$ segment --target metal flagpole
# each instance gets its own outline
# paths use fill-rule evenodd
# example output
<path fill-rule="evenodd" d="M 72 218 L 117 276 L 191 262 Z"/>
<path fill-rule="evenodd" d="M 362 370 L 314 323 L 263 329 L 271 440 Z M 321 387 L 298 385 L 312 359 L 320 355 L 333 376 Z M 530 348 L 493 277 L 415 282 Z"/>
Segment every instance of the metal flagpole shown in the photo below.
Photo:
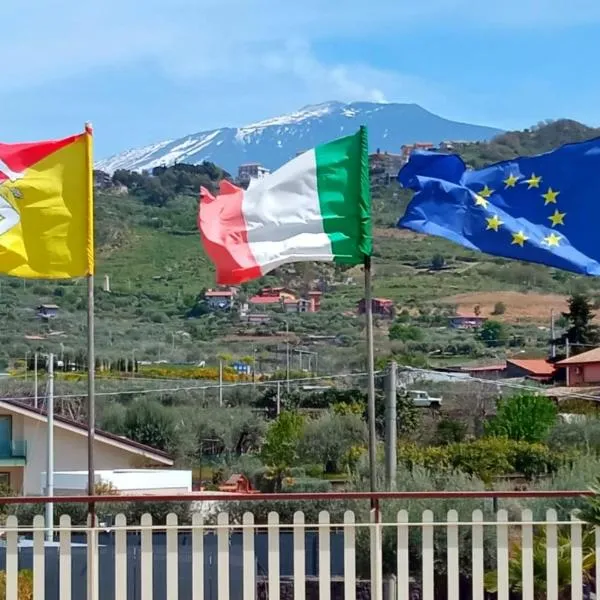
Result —
<path fill-rule="evenodd" d="M 94 225 L 92 131 L 92 123 L 85 123 L 88 178 L 87 194 L 88 210 L 88 230 L 87 243 L 88 265 L 87 283 L 88 293 L 87 319 L 88 339 L 88 463 L 88 495 L 94 495 L 95 487 L 94 449 L 95 445 L 95 360 L 94 319 Z M 97 600 L 98 596 L 97 551 L 97 536 L 94 528 L 96 524 L 95 509 L 95 504 L 91 501 L 88 505 L 88 529 L 87 542 L 87 600 Z"/>
<path fill-rule="evenodd" d="M 47 461 L 46 484 L 46 496 L 51 498 L 54 494 L 54 364 L 53 366 L 54 356 L 51 352 L 48 357 L 48 384 L 46 409 L 47 419 Z M 46 527 L 46 539 L 53 542 L 54 536 L 54 508 L 53 503 L 49 502 L 45 505 Z"/>
<path fill-rule="evenodd" d="M 367 353 L 368 404 L 369 456 L 370 486 L 370 491 L 375 492 L 377 487 L 376 458 L 376 447 L 377 443 L 376 428 L 375 395 L 374 364 L 374 350 L 372 304 L 372 291 L 371 260 L 371 256 L 365 256 L 364 261 L 364 278 L 365 292 L 364 294 L 365 306 Z"/>
<path fill-rule="evenodd" d="M 88 297 L 87 316 L 88 342 L 88 487 L 88 492 L 90 496 L 94 495 L 95 483 L 94 451 L 95 439 L 95 363 L 94 314 L 94 281 L 93 268 L 90 268 L 87 278 Z M 93 164 L 91 142 L 92 126 L 89 122 L 85 124 L 85 131 L 89 134 L 87 142 L 89 174 L 91 179 L 88 183 L 88 202 L 93 203 L 93 179 L 91 170 Z M 89 233 L 88 238 L 88 252 L 92 252 L 92 257 L 88 262 L 93 265 L 94 242 L 93 235 L 94 223 L 93 204 L 90 205 L 91 212 L 88 216 Z M 90 503 L 89 508 L 90 515 L 94 513 L 94 506 Z"/>
<path fill-rule="evenodd" d="M 34 355 L 34 408 L 38 409 L 38 352 L 36 351 Z"/>

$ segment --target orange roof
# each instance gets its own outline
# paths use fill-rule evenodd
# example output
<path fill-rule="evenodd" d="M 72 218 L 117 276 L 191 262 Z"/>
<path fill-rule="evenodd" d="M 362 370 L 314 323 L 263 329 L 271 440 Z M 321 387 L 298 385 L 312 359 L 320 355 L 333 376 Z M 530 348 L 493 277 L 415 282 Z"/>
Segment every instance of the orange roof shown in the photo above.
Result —
<path fill-rule="evenodd" d="M 557 364 L 561 366 L 566 365 L 575 365 L 582 364 L 595 363 L 600 362 L 600 348 L 594 348 L 594 349 L 572 356 L 557 363 Z"/>
<path fill-rule="evenodd" d="M 532 375 L 541 376 L 552 376 L 555 371 L 555 366 L 544 359 L 507 359 L 506 363 L 510 363 L 530 372 Z"/>
<path fill-rule="evenodd" d="M 231 297 L 233 296 L 233 292 L 229 290 L 207 290 L 205 293 L 205 297 Z"/>

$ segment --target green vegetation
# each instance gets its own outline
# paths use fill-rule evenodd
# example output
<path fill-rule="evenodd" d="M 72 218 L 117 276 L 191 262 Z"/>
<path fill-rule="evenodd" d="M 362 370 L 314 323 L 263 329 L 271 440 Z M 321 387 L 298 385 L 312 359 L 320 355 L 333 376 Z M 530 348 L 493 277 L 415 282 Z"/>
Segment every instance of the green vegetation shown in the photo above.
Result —
<path fill-rule="evenodd" d="M 497 404 L 497 413 L 487 424 L 487 435 L 505 437 L 512 440 L 533 443 L 539 443 L 546 440 L 557 419 L 557 408 L 553 401 L 544 396 L 522 393 L 505 400 L 499 400 Z"/>

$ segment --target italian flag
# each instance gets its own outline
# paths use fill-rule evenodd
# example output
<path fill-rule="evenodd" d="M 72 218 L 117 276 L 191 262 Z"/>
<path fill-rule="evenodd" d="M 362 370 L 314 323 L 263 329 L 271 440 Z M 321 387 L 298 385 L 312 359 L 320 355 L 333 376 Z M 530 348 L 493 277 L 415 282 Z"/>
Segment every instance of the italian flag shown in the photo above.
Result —
<path fill-rule="evenodd" d="M 362 263 L 372 250 L 371 205 L 368 166 L 367 128 L 362 127 L 357 133 L 317 147 L 298 156 L 273 173 L 251 184 L 246 191 L 226 181 L 221 182 L 219 195 L 214 197 L 205 188 L 201 189 L 198 223 L 205 250 L 216 267 L 218 284 L 237 284 L 262 276 L 283 264 L 302 261 L 331 262 L 353 265 Z"/>

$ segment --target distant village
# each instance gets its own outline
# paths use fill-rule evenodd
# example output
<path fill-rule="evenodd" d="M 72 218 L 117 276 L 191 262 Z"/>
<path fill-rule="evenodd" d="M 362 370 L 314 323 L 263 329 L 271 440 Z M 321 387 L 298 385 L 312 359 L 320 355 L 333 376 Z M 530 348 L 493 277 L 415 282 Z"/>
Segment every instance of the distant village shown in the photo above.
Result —
<path fill-rule="evenodd" d="M 369 155 L 370 175 L 383 183 L 387 183 L 395 179 L 401 167 L 407 162 L 410 155 L 414 150 L 427 150 L 443 152 L 452 152 L 458 146 L 469 143 L 465 141 L 443 141 L 438 144 L 427 142 L 418 142 L 402 145 L 399 153 L 392 153 L 378 149 L 373 153 Z M 241 186 L 246 186 L 253 180 L 259 180 L 270 174 L 271 170 L 256 162 L 244 163 L 238 167 L 237 181 Z M 297 156 L 303 152 L 297 152 Z"/>

